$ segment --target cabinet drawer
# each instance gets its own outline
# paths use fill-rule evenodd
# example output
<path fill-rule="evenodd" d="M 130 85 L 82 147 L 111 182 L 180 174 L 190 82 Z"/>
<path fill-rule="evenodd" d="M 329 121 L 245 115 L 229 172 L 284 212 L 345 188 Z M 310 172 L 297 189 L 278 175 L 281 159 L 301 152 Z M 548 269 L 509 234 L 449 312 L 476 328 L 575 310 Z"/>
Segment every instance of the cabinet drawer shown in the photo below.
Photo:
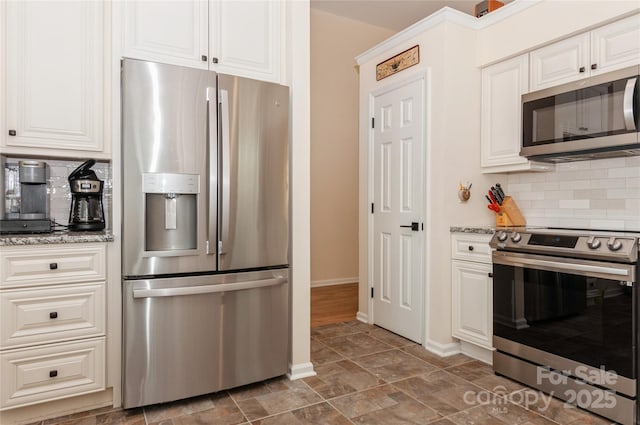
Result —
<path fill-rule="evenodd" d="M 104 244 L 79 244 L 72 246 L 62 245 L 40 246 L 36 248 L 29 246 L 13 247 L 0 250 L 0 287 L 5 288 L 93 281 L 104 281 L 106 273 L 106 250 Z"/>
<path fill-rule="evenodd" d="M 0 390 L 0 410 L 5 410 L 17 407 L 103 390 L 105 386 L 105 344 L 104 337 L 80 342 L 58 344 L 42 347 L 9 351 L 0 354 L 0 371 L 2 375 L 2 384 Z"/>
<path fill-rule="evenodd" d="M 492 236 L 491 234 L 452 234 L 451 240 L 452 254 L 452 258 L 456 259 L 487 263 L 491 263 L 491 249 L 489 245 L 489 242 Z"/>
<path fill-rule="evenodd" d="M 38 289 L 4 291 L 0 293 L 0 349 L 15 348 L 23 346 L 61 341 L 81 337 L 98 336 L 105 333 L 105 287 L 103 283 L 95 284 L 71 285 L 59 287 L 50 287 Z"/>

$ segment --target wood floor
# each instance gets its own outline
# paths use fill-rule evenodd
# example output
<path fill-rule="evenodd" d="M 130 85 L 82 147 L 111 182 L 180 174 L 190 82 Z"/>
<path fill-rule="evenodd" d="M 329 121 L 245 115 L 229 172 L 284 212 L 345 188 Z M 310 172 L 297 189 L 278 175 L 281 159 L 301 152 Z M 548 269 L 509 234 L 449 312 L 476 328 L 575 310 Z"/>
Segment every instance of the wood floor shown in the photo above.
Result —
<path fill-rule="evenodd" d="M 344 284 L 311 288 L 311 328 L 336 323 L 355 320 L 358 307 L 358 283 Z"/>

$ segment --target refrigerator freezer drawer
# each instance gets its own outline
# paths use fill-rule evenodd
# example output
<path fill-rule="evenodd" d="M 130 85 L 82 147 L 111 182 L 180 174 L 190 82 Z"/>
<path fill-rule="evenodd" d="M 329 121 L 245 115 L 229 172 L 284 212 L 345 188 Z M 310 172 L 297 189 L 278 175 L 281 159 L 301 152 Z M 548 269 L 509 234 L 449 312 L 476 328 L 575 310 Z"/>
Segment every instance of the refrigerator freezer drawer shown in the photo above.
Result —
<path fill-rule="evenodd" d="M 287 372 L 289 347 L 288 268 L 256 272 L 163 279 L 132 280 L 124 282 L 124 378 L 124 407 L 128 408 L 180 399 L 230 388 L 282 375 Z"/>

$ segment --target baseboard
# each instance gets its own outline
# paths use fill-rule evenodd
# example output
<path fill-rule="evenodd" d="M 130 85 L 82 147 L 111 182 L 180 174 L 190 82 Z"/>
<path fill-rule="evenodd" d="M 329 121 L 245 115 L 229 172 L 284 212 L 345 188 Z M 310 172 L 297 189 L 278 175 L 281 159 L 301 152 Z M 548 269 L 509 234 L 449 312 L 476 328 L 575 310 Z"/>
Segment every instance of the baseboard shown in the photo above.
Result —
<path fill-rule="evenodd" d="M 351 283 L 355 283 L 359 282 L 359 277 L 352 277 L 350 278 L 343 278 L 337 279 L 321 280 L 311 281 L 310 285 L 312 288 L 316 287 L 320 287 L 338 285 Z"/>
<path fill-rule="evenodd" d="M 460 352 L 470 357 L 488 364 L 492 366 L 493 356 L 493 350 L 486 348 L 480 346 L 475 344 L 463 341 L 460 341 Z"/>
<path fill-rule="evenodd" d="M 294 365 L 290 365 L 289 370 L 287 377 L 291 380 L 295 380 L 312 376 L 316 376 L 316 372 L 314 371 L 313 364 L 310 362 L 304 363 Z"/>
<path fill-rule="evenodd" d="M 461 353 L 460 352 L 460 342 L 453 342 L 445 344 L 440 343 L 432 340 L 428 340 L 424 346 L 427 350 L 442 357 L 446 357 Z"/>
<path fill-rule="evenodd" d="M 361 322 L 369 324 L 369 321 L 368 314 L 358 311 L 356 317 L 357 320 Z"/>

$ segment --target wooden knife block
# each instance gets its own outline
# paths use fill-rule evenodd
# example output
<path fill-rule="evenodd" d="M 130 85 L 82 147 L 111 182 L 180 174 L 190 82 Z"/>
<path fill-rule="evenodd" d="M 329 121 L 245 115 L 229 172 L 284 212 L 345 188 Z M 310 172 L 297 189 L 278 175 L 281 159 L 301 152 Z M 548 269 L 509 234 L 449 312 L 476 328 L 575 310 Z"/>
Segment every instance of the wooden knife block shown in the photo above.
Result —
<path fill-rule="evenodd" d="M 500 212 L 496 214 L 496 226 L 501 227 L 505 227 L 522 226 L 526 225 L 526 221 L 514 200 L 510 196 L 506 196 L 500 208 Z"/>

